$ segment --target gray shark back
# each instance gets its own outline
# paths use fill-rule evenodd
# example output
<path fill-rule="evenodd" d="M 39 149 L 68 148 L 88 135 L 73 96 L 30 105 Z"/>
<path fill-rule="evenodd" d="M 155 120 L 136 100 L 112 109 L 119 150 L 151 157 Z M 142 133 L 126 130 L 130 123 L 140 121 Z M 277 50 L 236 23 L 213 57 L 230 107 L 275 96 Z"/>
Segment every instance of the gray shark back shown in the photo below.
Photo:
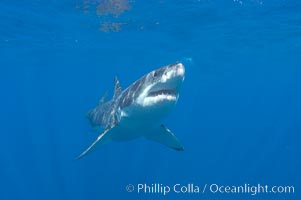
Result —
<path fill-rule="evenodd" d="M 139 79 L 139 80 L 135 82 L 123 91 L 120 95 L 116 100 L 116 105 L 117 103 L 118 107 L 122 109 L 132 104 L 134 100 L 135 99 L 136 99 L 139 94 L 139 93 L 141 90 L 141 86 L 143 85 L 144 81 L 144 79 Z"/>
<path fill-rule="evenodd" d="M 118 90 L 114 94 L 114 95 L 113 99 L 107 102 L 103 102 L 103 100 L 101 100 L 98 106 L 88 111 L 87 116 L 88 120 L 89 120 L 92 127 L 99 126 L 106 128 L 111 126 L 117 123 L 118 121 L 118 110 L 126 107 L 132 104 L 134 100 L 139 93 L 141 85 L 142 85 L 141 81 L 137 81 L 125 90 L 121 92 L 119 88 Z M 116 91 L 116 85 L 115 87 L 115 91 Z"/>
<path fill-rule="evenodd" d="M 146 84 L 151 82 L 154 81 L 153 73 L 150 73 L 143 76 L 128 87 L 123 91 L 120 94 L 116 100 L 116 104 L 122 109 L 131 105 L 136 98 L 140 95 Z M 154 72 L 158 75 L 156 76 L 161 76 L 164 71 L 164 69 L 159 69 L 152 72 Z"/>
<path fill-rule="evenodd" d="M 107 94 L 106 92 L 105 94 L 99 102 L 98 106 L 93 109 L 92 109 L 87 113 L 87 117 L 92 127 L 99 126 L 106 128 L 111 127 L 114 125 L 118 122 L 117 113 L 117 104 L 119 98 L 122 93 L 122 89 L 120 86 L 119 81 L 117 77 L 115 77 L 114 84 L 114 94 L 112 100 L 106 102 Z"/>
<path fill-rule="evenodd" d="M 106 128 L 111 126 L 112 125 L 117 123 L 116 111 L 115 110 L 114 101 L 109 101 L 109 102 L 99 105 L 95 108 L 88 111 L 87 116 L 88 120 L 89 120 L 92 127 L 99 126 Z"/>

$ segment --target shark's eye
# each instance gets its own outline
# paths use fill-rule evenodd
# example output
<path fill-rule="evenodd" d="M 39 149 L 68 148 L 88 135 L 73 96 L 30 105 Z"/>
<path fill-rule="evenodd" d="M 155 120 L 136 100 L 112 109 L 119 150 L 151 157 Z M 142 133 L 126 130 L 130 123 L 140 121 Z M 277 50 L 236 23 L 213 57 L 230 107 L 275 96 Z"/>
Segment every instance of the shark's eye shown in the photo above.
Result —
<path fill-rule="evenodd" d="M 156 70 L 153 74 L 153 77 L 157 77 L 158 76 L 158 72 Z"/>

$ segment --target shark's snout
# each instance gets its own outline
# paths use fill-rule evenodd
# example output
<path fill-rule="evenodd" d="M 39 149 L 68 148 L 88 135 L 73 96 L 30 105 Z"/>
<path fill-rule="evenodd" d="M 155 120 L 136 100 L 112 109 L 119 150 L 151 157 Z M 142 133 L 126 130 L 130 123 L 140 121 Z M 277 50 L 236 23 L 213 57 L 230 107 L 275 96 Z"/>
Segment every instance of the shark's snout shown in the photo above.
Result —
<path fill-rule="evenodd" d="M 146 87 L 144 95 L 145 94 L 147 94 L 143 97 L 141 96 L 143 100 L 143 105 L 147 105 L 149 106 L 157 104 L 168 103 L 174 104 L 177 101 L 182 83 L 184 79 L 185 71 L 185 69 L 182 63 L 177 63 L 175 64 L 169 65 L 165 67 L 161 68 L 150 73 L 151 74 L 153 78 L 152 83 L 149 84 L 149 87 Z"/>
<path fill-rule="evenodd" d="M 185 69 L 182 63 L 178 63 L 177 65 L 176 74 L 177 76 L 181 76 L 184 77 L 185 73 Z"/>
<path fill-rule="evenodd" d="M 165 66 L 164 73 L 163 73 L 160 81 L 161 83 L 168 82 L 172 82 L 177 81 L 181 83 L 184 79 L 185 71 L 185 69 L 182 63 L 178 63 L 170 65 L 166 67 Z"/>

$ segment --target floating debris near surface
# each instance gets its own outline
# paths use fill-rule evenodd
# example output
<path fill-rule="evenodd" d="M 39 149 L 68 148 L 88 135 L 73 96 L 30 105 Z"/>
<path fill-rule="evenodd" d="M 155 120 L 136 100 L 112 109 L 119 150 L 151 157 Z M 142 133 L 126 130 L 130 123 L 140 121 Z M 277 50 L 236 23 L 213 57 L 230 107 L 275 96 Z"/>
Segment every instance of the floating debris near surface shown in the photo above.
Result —
<path fill-rule="evenodd" d="M 100 15 L 109 15 L 111 14 L 117 17 L 125 11 L 131 9 L 131 6 L 130 6 L 128 1 L 124 0 L 103 0 L 97 7 L 97 14 Z"/>
<path fill-rule="evenodd" d="M 122 23 L 114 22 L 103 22 L 100 27 L 100 29 L 99 27 L 100 31 L 107 32 L 118 32 L 122 29 L 121 28 Z"/>
<path fill-rule="evenodd" d="M 109 33 L 110 32 L 118 32 L 122 30 L 122 24 L 128 24 L 124 22 L 120 22 L 118 19 L 119 16 L 126 11 L 130 10 L 132 7 L 129 3 L 133 1 L 125 0 L 83 0 L 79 2 L 78 2 L 76 6 L 76 8 L 77 8 L 83 11 L 84 13 L 89 14 L 94 13 L 98 16 L 100 17 L 100 25 L 99 30 L 103 32 Z"/>

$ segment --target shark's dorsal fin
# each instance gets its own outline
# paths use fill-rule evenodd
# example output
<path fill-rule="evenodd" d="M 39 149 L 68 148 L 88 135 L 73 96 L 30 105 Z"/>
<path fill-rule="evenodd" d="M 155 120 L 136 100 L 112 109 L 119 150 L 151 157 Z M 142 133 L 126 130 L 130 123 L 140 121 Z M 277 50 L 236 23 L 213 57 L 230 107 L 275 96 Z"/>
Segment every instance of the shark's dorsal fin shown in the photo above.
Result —
<path fill-rule="evenodd" d="M 115 77 L 114 84 L 114 92 L 113 99 L 114 99 L 119 96 L 122 92 L 122 88 L 121 87 L 118 79 L 116 75 Z"/>
<path fill-rule="evenodd" d="M 98 105 L 103 105 L 101 104 L 105 103 L 106 100 L 108 95 L 108 91 L 106 91 L 102 98 L 100 100 Z"/>

